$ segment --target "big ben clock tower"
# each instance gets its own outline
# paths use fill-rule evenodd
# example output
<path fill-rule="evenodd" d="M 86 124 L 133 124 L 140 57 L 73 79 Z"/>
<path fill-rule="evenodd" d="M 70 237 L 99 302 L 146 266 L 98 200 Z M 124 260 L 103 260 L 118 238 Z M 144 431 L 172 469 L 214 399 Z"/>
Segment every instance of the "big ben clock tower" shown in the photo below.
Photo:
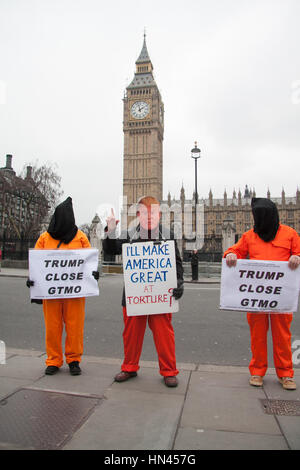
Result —
<path fill-rule="evenodd" d="M 134 77 L 130 84 L 126 89 L 126 94 L 124 98 L 123 124 L 124 140 L 123 188 L 123 196 L 127 196 L 127 208 L 137 202 L 139 198 L 146 195 L 150 195 L 155 197 L 160 201 L 162 200 L 163 192 L 162 184 L 163 180 L 163 153 L 164 109 L 160 93 L 153 77 L 153 66 L 148 53 L 146 43 L 146 38 L 144 34 L 144 40 L 141 52 L 136 62 L 136 69 Z"/>

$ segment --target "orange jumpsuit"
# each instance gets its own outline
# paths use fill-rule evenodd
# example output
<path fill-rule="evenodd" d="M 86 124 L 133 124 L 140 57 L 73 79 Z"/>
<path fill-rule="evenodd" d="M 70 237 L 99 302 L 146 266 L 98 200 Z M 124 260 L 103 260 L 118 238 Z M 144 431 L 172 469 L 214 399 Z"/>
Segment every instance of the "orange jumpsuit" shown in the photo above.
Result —
<path fill-rule="evenodd" d="M 251 375 L 264 376 L 267 370 L 268 365 L 267 360 L 267 333 L 270 320 L 272 332 L 274 364 L 278 377 L 293 377 L 294 374 L 292 360 L 290 327 L 292 320 L 292 313 L 269 314 L 263 313 L 248 313 L 247 318 L 250 329 L 252 357 L 249 367 Z M 296 255 L 300 256 L 300 238 L 296 231 L 288 226 L 280 224 L 274 240 L 267 242 L 263 241 L 252 229 L 244 233 L 238 242 L 227 250 L 224 254 L 224 258 L 229 253 L 235 253 L 239 259 L 245 258 L 249 255 L 249 259 L 281 261 L 288 261 L 291 255 Z"/>
<path fill-rule="evenodd" d="M 67 364 L 76 361 L 80 362 L 83 351 L 83 341 L 85 308 L 85 297 L 79 298 L 43 300 L 43 307 L 46 331 L 46 352 L 47 354 L 46 365 L 61 367 L 63 363 L 62 340 L 63 324 L 65 324 L 66 333 L 65 348 L 65 355 Z M 82 231 L 78 230 L 76 235 L 70 243 L 66 244 L 62 243 L 59 248 L 64 250 L 71 249 L 90 248 L 90 244 L 86 236 Z M 57 249 L 59 241 L 51 237 L 48 232 L 44 232 L 36 242 L 35 249 Z"/>
<path fill-rule="evenodd" d="M 123 307 L 124 331 L 123 330 L 124 353 L 124 360 L 121 367 L 121 371 L 131 372 L 135 372 L 139 370 L 139 361 L 143 345 L 144 336 L 147 324 L 147 320 L 152 333 L 158 356 L 160 373 L 163 377 L 171 376 L 176 376 L 179 372 L 176 367 L 175 346 L 175 336 L 173 327 L 171 322 L 172 318 L 172 313 L 148 315 L 132 316 L 127 316 L 126 307 Z"/>

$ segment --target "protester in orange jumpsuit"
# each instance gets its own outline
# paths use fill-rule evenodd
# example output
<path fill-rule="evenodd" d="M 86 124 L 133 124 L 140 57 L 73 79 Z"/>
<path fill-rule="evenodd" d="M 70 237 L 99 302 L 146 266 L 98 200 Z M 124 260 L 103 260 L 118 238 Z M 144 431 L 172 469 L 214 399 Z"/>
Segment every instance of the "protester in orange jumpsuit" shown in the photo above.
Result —
<path fill-rule="evenodd" d="M 122 301 L 124 325 L 123 337 L 124 347 L 124 359 L 120 373 L 116 375 L 115 380 L 118 382 L 122 382 L 136 376 L 139 368 L 139 361 L 142 349 L 144 336 L 147 323 L 152 331 L 159 361 L 160 374 L 164 377 L 165 385 L 169 387 L 176 387 L 178 383 L 176 377 L 179 372 L 176 367 L 175 346 L 175 337 L 173 327 L 171 322 L 172 318 L 172 313 L 135 316 L 127 316 L 126 309 L 125 294 L 123 290 L 123 297 Z M 120 238 L 116 240 L 115 231 L 117 222 L 112 211 L 112 215 L 107 220 L 107 237 L 103 242 L 103 247 L 105 252 L 114 255 L 122 253 L 122 244 L 132 241 L 139 242 L 153 240 L 162 240 L 162 234 L 163 230 L 159 222 L 161 214 L 159 208 L 159 203 L 154 197 L 144 197 L 139 203 L 137 215 L 139 219 L 139 224 L 136 230 L 132 233 L 121 234 Z M 175 299 L 179 299 L 183 293 L 183 271 L 181 258 L 175 241 L 176 262 L 177 274 L 177 288 L 173 289 L 173 295 Z M 174 236 L 170 234 L 170 239 Z"/>
<path fill-rule="evenodd" d="M 83 342 L 85 307 L 85 298 L 70 298 L 66 299 L 57 299 L 43 300 L 43 306 L 46 334 L 46 350 L 47 356 L 46 363 L 47 367 L 45 371 L 46 375 L 52 375 L 56 373 L 63 364 L 62 337 L 63 325 L 65 325 L 66 334 L 65 347 L 65 353 L 66 361 L 69 366 L 71 375 L 78 375 L 82 372 L 79 365 L 83 351 Z M 69 196 L 64 202 L 57 206 L 50 222 L 47 232 L 42 233 L 35 245 L 35 249 L 73 249 L 90 248 L 90 244 L 85 234 L 75 226 L 75 221 L 72 204 L 72 200 Z M 99 273 L 94 271 L 93 275 L 97 280 L 99 277 Z M 30 280 L 27 285 L 33 285 L 34 280 Z"/>
<path fill-rule="evenodd" d="M 297 269 L 300 263 L 300 238 L 296 231 L 288 226 L 280 224 L 277 207 L 271 200 L 263 198 L 253 198 L 251 202 L 254 221 L 254 228 L 244 233 L 239 241 L 225 252 L 226 264 L 230 267 L 235 266 L 237 258 L 247 258 L 261 260 L 288 261 L 288 266 L 292 269 Z M 270 321 L 272 330 L 274 363 L 277 375 L 284 388 L 291 390 L 296 389 L 296 384 L 293 379 L 294 374 L 292 361 L 291 340 L 290 328 L 292 320 L 292 313 L 274 313 L 270 314 L 262 313 L 247 313 L 247 319 L 250 327 L 252 358 L 249 365 L 250 375 L 250 384 L 254 386 L 262 386 L 264 376 L 267 370 L 267 333 Z"/>

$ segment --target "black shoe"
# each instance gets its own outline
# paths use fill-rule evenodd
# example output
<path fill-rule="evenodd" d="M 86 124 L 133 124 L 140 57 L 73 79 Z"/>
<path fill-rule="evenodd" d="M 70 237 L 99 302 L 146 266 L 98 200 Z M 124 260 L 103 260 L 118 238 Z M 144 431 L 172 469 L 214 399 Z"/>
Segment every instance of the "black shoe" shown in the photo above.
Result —
<path fill-rule="evenodd" d="M 56 374 L 59 370 L 60 369 L 56 366 L 48 366 L 45 370 L 45 374 L 48 375 L 52 375 Z"/>
<path fill-rule="evenodd" d="M 70 363 L 69 364 L 70 374 L 73 375 L 79 375 L 81 374 L 81 370 L 79 366 L 79 362 L 78 361 L 74 361 Z"/>

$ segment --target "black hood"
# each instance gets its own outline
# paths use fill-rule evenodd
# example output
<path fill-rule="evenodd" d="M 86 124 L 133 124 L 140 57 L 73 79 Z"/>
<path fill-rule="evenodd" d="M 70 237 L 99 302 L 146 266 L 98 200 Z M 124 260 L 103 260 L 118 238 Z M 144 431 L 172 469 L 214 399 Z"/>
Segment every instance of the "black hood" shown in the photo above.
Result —
<path fill-rule="evenodd" d="M 259 237 L 266 242 L 268 242 L 274 239 L 278 230 L 279 226 L 279 216 L 277 208 L 274 202 L 269 199 L 265 198 L 252 198 L 251 204 L 254 221 L 254 232 L 258 234 Z"/>
<path fill-rule="evenodd" d="M 75 224 L 75 220 L 72 203 L 72 198 L 68 197 L 66 200 L 57 206 L 54 213 L 52 217 L 47 231 L 53 239 L 59 240 L 66 244 L 70 243 L 76 235 L 78 229 Z"/>

